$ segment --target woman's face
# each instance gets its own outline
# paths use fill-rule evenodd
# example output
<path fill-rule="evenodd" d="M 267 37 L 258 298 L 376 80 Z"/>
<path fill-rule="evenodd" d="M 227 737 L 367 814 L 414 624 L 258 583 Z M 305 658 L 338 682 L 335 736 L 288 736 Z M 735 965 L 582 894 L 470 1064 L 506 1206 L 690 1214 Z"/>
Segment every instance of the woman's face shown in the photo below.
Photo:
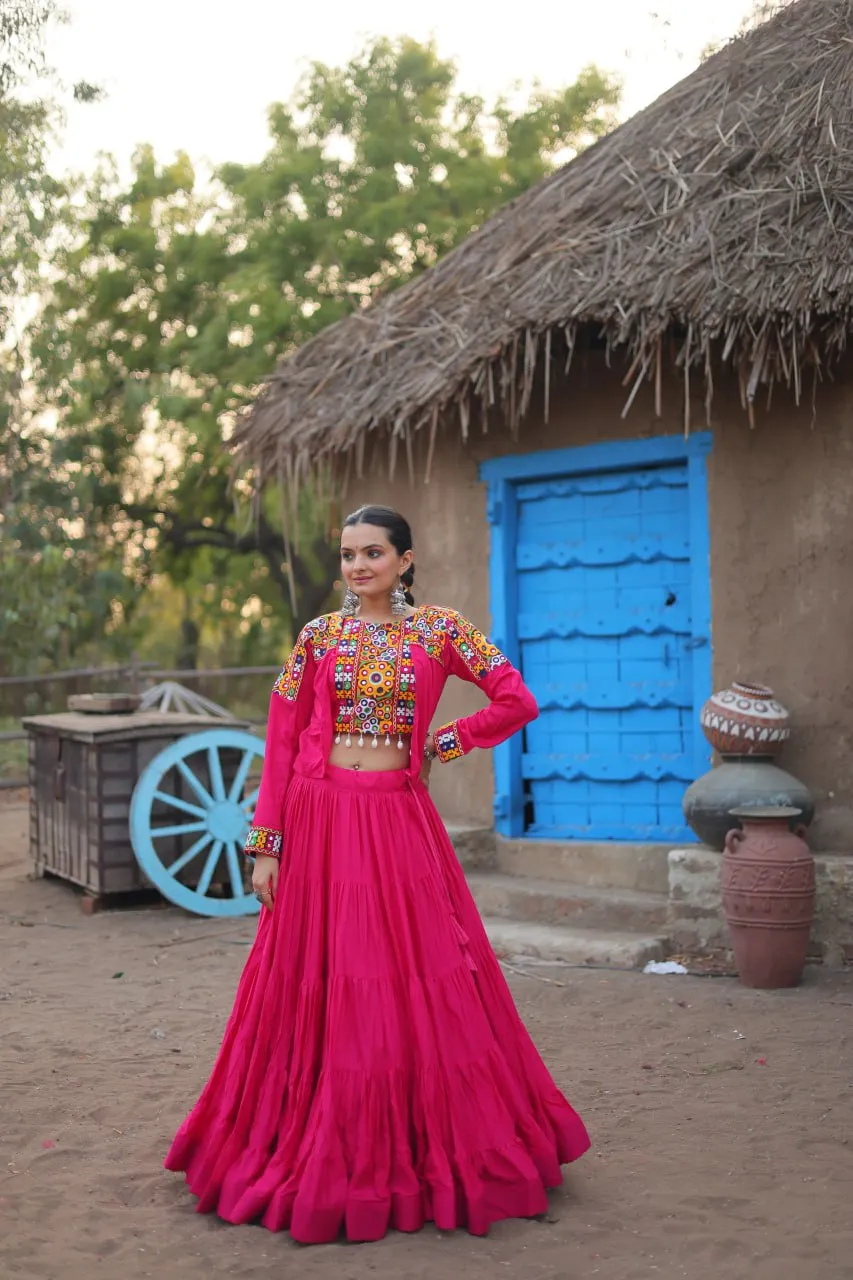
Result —
<path fill-rule="evenodd" d="M 413 554 L 410 550 L 401 556 L 391 544 L 385 529 L 367 524 L 360 524 L 343 529 L 341 539 L 341 565 L 344 582 L 360 597 L 367 600 L 377 600 L 389 596 L 413 561 Z"/>

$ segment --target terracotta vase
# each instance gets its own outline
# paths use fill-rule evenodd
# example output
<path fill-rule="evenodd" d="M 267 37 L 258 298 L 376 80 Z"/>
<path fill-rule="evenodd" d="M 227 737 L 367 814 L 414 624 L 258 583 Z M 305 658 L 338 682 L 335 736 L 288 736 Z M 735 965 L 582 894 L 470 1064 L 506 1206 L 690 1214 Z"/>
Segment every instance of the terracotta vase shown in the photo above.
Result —
<path fill-rule="evenodd" d="M 789 713 L 775 698 L 773 691 L 765 686 L 735 681 L 730 688 L 714 694 L 704 705 L 700 714 L 701 725 L 707 739 L 721 755 L 774 757 L 779 753 L 790 734 Z"/>
<path fill-rule="evenodd" d="M 722 896 L 725 915 L 730 930 L 740 981 L 747 987 L 769 989 L 797 986 L 804 969 L 814 913 L 815 889 L 814 860 L 804 840 L 805 826 L 790 830 L 790 822 L 800 814 L 793 808 L 752 809 L 734 810 L 731 815 L 743 823 L 743 830 L 731 830 L 727 836 L 722 869 Z"/>

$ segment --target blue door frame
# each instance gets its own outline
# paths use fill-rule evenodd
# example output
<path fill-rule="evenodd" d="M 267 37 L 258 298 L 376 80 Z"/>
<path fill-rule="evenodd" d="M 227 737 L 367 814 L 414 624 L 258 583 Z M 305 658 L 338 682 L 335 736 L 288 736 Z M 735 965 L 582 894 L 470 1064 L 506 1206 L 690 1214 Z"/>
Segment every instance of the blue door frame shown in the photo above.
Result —
<path fill-rule="evenodd" d="M 493 459 L 480 465 L 480 478 L 487 484 L 487 515 L 490 527 L 490 590 L 493 640 L 516 665 L 520 665 L 516 553 L 518 526 L 517 485 L 529 481 L 595 474 L 677 463 L 687 464 L 689 495 L 691 585 L 693 629 L 693 707 L 695 712 L 692 739 L 695 778 L 711 766 L 711 752 L 700 727 L 698 711 L 712 691 L 710 553 L 706 459 L 713 443 L 710 431 L 684 438 L 671 436 L 613 442 Z M 507 838 L 525 835 L 525 800 L 522 770 L 522 735 L 518 734 L 494 750 L 495 797 L 494 811 L 496 831 Z"/>

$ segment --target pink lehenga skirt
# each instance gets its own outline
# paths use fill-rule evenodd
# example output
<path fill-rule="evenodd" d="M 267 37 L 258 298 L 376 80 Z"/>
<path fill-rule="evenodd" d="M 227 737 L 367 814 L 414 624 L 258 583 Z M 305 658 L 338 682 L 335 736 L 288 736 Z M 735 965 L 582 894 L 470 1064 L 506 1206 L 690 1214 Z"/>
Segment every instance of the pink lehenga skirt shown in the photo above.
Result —
<path fill-rule="evenodd" d="M 322 780 L 294 777 L 286 802 L 284 854 L 274 912 L 263 911 L 218 1057 L 203 1094 L 171 1144 L 165 1167 L 184 1172 L 199 1209 L 236 1224 L 258 1221 L 273 1231 L 286 1229 L 300 1243 L 377 1240 L 390 1228 L 413 1232 L 431 1220 L 444 1231 L 463 1226 L 479 1236 L 500 1218 L 537 1216 L 547 1210 L 546 1189 L 561 1183 L 561 1165 L 579 1158 L 590 1146 L 584 1124 L 556 1087 L 520 1020 L 444 827 L 426 788 L 401 772 L 371 773 L 330 769 Z"/>

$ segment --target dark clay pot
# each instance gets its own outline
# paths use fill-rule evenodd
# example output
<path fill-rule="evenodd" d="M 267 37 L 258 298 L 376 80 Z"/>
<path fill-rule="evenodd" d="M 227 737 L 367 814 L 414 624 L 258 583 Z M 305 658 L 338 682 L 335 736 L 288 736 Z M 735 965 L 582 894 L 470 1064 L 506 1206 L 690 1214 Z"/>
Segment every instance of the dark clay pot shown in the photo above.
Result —
<path fill-rule="evenodd" d="M 807 829 L 800 825 L 793 832 L 789 825 L 800 815 L 792 808 L 735 811 L 732 816 L 742 821 L 743 830 L 733 829 L 727 836 L 722 872 L 722 898 L 740 980 L 747 988 L 774 989 L 793 987 L 800 981 L 804 969 L 814 913 L 815 877 L 813 858 L 803 838 Z"/>
<path fill-rule="evenodd" d="M 801 824 L 809 826 L 814 816 L 814 801 L 806 786 L 766 758 L 723 757 L 723 762 L 691 785 L 686 792 L 683 801 L 683 810 L 686 822 L 705 845 L 722 852 L 728 831 L 733 825 L 731 815 L 733 810 L 760 808 L 791 808 L 799 811 Z"/>

